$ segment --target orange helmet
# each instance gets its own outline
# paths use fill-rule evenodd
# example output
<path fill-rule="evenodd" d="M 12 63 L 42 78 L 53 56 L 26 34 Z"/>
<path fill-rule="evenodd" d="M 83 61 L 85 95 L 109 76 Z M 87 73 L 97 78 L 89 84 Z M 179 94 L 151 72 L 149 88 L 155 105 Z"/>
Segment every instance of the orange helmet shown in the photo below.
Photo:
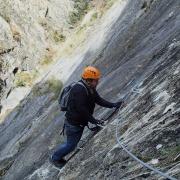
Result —
<path fill-rule="evenodd" d="M 89 66 L 85 68 L 84 69 L 82 73 L 82 78 L 85 79 L 99 79 L 101 74 L 100 72 L 97 68 L 90 66 Z"/>

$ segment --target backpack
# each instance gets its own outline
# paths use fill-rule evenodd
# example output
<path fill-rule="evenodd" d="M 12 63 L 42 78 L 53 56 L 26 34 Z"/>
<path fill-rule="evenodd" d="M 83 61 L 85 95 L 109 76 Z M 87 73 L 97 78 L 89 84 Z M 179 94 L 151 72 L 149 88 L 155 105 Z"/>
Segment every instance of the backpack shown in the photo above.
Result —
<path fill-rule="evenodd" d="M 68 109 L 68 105 L 70 93 L 71 89 L 75 86 L 74 85 L 78 84 L 84 87 L 86 91 L 86 92 L 88 96 L 88 91 L 84 84 L 80 82 L 74 82 L 72 83 L 64 88 L 63 88 L 58 100 L 58 102 L 60 106 L 61 111 L 67 111 Z"/>

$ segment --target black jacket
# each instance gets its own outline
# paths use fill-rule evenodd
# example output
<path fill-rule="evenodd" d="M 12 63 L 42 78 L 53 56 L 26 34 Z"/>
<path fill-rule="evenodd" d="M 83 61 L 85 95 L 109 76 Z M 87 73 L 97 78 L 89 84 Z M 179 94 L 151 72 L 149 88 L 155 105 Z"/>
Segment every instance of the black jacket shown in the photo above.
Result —
<path fill-rule="evenodd" d="M 88 122 L 95 123 L 96 119 L 92 116 L 93 112 L 94 112 L 95 104 L 97 104 L 101 106 L 109 108 L 113 108 L 114 107 L 114 103 L 109 102 L 100 97 L 96 90 L 94 89 L 90 89 L 81 79 L 80 83 L 81 81 L 86 87 L 86 89 L 81 85 L 79 84 L 75 84 L 71 90 L 69 98 L 68 106 L 68 110 L 65 115 L 67 120 L 70 124 L 77 125 L 82 125 L 84 126 L 88 124 Z M 88 94 L 86 90 L 87 88 L 88 92 Z"/>

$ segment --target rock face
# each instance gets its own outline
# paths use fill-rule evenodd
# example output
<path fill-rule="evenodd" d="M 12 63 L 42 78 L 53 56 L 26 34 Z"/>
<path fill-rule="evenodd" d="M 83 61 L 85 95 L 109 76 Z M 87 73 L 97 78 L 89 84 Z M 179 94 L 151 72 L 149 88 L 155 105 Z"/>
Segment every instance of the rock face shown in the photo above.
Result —
<path fill-rule="evenodd" d="M 63 122 L 63 115 L 59 110 L 55 96 L 53 92 L 45 91 L 45 94 L 36 94 L 33 90 L 26 99 L 22 100 L 19 106 L 8 116 L 0 127 L 0 174 L 3 180 L 11 180 L 28 179 L 26 180 L 55 179 L 115 179 L 138 179 L 147 179 L 151 180 L 158 179 L 163 179 L 159 174 L 153 173 L 135 161 L 117 144 L 116 134 L 124 146 L 140 159 L 158 169 L 178 179 L 180 178 L 180 161 L 179 157 L 180 149 L 180 38 L 180 15 L 179 11 L 180 5 L 180 0 L 140 0 L 127 1 L 123 1 L 118 1 L 107 13 L 103 18 L 101 24 L 97 27 L 96 31 L 91 33 L 84 49 L 79 49 L 71 59 L 72 65 L 66 60 L 60 62 L 54 71 L 55 75 L 65 74 L 66 70 L 71 70 L 72 74 L 68 80 L 67 83 L 78 79 L 83 66 L 87 64 L 94 64 L 102 70 L 103 77 L 100 82 L 98 90 L 101 95 L 108 100 L 113 101 L 124 98 L 126 106 L 112 117 L 103 129 L 96 136 L 86 143 L 83 149 L 73 158 L 68 163 L 60 172 L 52 167 L 48 161 L 49 154 L 62 139 L 59 135 Z M 110 110 L 98 107 L 94 116 L 101 120 Z M 89 131 L 85 130 L 84 136 L 85 140 Z M 41 88 L 49 88 L 43 85 L 40 85 Z"/>
<path fill-rule="evenodd" d="M 42 62 L 46 59 L 52 60 L 56 50 L 58 42 L 57 41 L 57 36 L 63 34 L 63 30 L 67 25 L 68 14 L 71 9 L 71 1 L 67 0 L 68 1 L 51 0 L 53 1 L 43 0 L 33 0 L 27 1 L 15 0 L 17 1 L 9 0 L 1 0 L 0 3 L 0 63 L 1 61 L 0 69 L 1 89 L 0 93 L 2 98 L 8 93 L 3 93 L 4 88 L 7 92 L 14 86 L 13 79 L 14 81 L 14 76 L 17 71 L 28 71 L 35 70 L 38 64 Z"/>

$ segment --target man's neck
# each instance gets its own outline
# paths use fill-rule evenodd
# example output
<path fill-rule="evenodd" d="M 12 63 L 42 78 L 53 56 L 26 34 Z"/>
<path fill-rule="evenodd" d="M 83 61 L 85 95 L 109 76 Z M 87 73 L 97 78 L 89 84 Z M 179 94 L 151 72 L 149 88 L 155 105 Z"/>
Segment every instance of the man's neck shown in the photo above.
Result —
<path fill-rule="evenodd" d="M 87 82 L 83 79 L 80 80 L 84 83 L 84 84 L 90 88 L 90 87 Z"/>
<path fill-rule="evenodd" d="M 95 89 L 93 88 L 88 84 L 86 80 L 82 79 L 83 83 L 90 89 Z"/>

